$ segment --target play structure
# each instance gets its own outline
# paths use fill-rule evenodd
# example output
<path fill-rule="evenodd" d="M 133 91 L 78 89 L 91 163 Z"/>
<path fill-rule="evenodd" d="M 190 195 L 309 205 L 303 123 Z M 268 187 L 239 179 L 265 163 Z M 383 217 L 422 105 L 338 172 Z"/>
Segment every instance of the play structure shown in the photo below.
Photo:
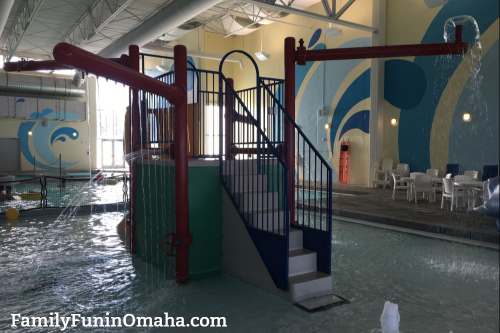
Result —
<path fill-rule="evenodd" d="M 188 190 L 188 160 L 218 159 L 218 175 L 217 186 L 223 187 L 218 199 L 221 203 L 222 221 L 214 221 L 222 226 L 223 236 L 206 243 L 222 247 L 222 270 L 292 301 L 298 301 L 331 293 L 332 168 L 325 158 L 314 146 L 295 122 L 295 65 L 304 65 L 309 61 L 323 61 L 347 59 L 463 54 L 469 47 L 462 40 L 462 26 L 456 26 L 455 42 L 448 43 L 314 50 L 306 50 L 301 39 L 297 50 L 295 38 L 285 38 L 284 51 L 285 79 L 262 77 L 256 62 L 246 52 L 237 50 L 230 52 L 222 59 L 218 71 L 198 69 L 187 59 L 185 46 L 177 45 L 174 49 L 173 70 L 154 78 L 144 75 L 145 59 L 151 57 L 170 58 L 160 56 L 140 54 L 138 46 L 130 45 L 128 54 L 116 59 L 105 59 L 66 43 L 60 43 L 54 49 L 54 61 L 6 63 L 4 68 L 9 71 L 73 68 L 87 73 L 91 73 L 128 85 L 130 89 L 131 156 L 154 156 L 175 166 L 175 229 L 151 236 L 157 252 L 163 250 L 165 256 L 175 257 L 175 276 L 178 283 L 186 283 L 190 275 L 189 260 L 196 260 L 197 253 L 191 245 L 203 241 L 204 235 L 190 232 L 195 226 L 204 223 L 190 217 L 190 194 Z M 249 58 L 257 72 L 255 86 L 239 91 L 234 90 L 234 81 L 221 73 L 225 61 L 232 53 L 239 53 Z M 138 252 L 136 241 L 141 235 L 136 234 L 138 223 L 138 174 L 145 176 L 136 159 L 131 158 L 130 235 L 130 253 Z M 309 205 L 309 201 L 317 199 L 311 193 L 326 192 L 326 198 L 318 207 Z M 200 190 L 206 185 L 202 182 L 197 185 Z"/>

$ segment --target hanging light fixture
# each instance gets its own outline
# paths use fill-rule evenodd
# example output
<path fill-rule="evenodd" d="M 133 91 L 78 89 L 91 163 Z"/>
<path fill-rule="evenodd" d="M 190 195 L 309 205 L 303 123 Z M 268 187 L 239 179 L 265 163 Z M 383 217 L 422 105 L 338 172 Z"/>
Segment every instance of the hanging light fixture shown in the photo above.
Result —
<path fill-rule="evenodd" d="M 342 35 L 343 31 L 341 28 L 332 27 L 330 22 L 330 24 L 329 28 L 324 29 L 324 33 L 328 36 L 326 37 L 333 38 Z"/>
<path fill-rule="evenodd" d="M 392 126 L 396 126 L 398 124 L 398 120 L 396 118 L 392 118 L 391 121 L 390 120 Z"/>
<path fill-rule="evenodd" d="M 271 57 L 270 53 L 267 53 L 262 52 L 262 33 L 262 29 L 260 29 L 261 31 L 260 30 L 261 47 L 261 51 L 256 53 L 255 52 L 255 56 L 261 61 L 263 61 L 267 60 Z M 268 33 L 267 36 L 267 51 L 269 52 L 269 44 Z"/>
<path fill-rule="evenodd" d="M 471 119 L 472 118 L 470 113 L 464 113 L 463 115 L 463 119 L 465 122 L 469 122 Z"/>

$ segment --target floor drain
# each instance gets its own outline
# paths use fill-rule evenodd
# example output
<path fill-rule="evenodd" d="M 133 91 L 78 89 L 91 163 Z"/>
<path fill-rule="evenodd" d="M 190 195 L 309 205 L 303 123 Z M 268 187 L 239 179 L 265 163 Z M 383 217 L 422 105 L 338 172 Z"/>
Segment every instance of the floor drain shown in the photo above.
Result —
<path fill-rule="evenodd" d="M 349 301 L 345 299 L 340 296 L 331 294 L 333 295 L 328 295 L 309 299 L 295 304 L 296 306 L 305 311 L 310 313 L 314 312 L 323 311 L 331 308 L 337 306 L 350 303 Z"/>

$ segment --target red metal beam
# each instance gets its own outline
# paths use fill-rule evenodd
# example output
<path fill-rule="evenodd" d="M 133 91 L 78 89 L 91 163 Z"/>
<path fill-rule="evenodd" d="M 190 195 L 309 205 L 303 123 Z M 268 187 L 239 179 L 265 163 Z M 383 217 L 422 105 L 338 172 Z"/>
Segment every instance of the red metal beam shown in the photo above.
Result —
<path fill-rule="evenodd" d="M 451 43 L 417 44 L 388 46 L 363 47 L 357 48 L 344 48 L 320 50 L 307 50 L 303 45 L 303 39 L 300 40 L 300 44 L 295 55 L 296 59 L 298 65 L 304 65 L 308 61 L 325 61 L 338 60 L 357 59 L 380 58 L 406 57 L 413 56 L 430 56 L 454 54 L 463 54 L 467 52 L 468 46 L 462 39 L 462 26 L 457 26 L 455 32 L 455 41 Z"/>
<path fill-rule="evenodd" d="M 133 88 L 145 90 L 156 95 L 164 97 L 174 105 L 178 105 L 182 100 L 186 98 L 186 92 L 181 89 L 178 82 L 173 85 L 168 85 L 155 79 L 139 73 L 138 72 L 74 46 L 67 43 L 59 43 L 54 48 L 53 55 L 56 61 L 66 66 L 95 74 L 128 85 Z"/>
<path fill-rule="evenodd" d="M 6 62 L 3 67 L 6 72 L 36 71 L 41 70 L 64 70 L 73 69 L 72 67 L 63 65 L 58 62 L 54 60 L 38 61 L 32 61 L 34 60 L 26 61 L 23 60 L 15 62 Z M 130 67 L 130 63 L 128 55 L 123 55 L 119 58 L 109 58 L 109 60 L 124 66 Z"/>
<path fill-rule="evenodd" d="M 189 232 L 189 210 L 188 187 L 188 154 L 187 139 L 188 135 L 187 130 L 187 115 L 188 111 L 187 100 L 187 50 L 185 46 L 181 45 L 174 46 L 174 77 L 175 83 L 181 92 L 181 97 L 175 106 L 175 184 L 176 229 L 175 238 L 181 242 L 177 247 L 176 266 L 176 279 L 178 283 L 183 284 L 188 282 L 189 272 L 189 247 L 192 243 L 192 236 Z"/>

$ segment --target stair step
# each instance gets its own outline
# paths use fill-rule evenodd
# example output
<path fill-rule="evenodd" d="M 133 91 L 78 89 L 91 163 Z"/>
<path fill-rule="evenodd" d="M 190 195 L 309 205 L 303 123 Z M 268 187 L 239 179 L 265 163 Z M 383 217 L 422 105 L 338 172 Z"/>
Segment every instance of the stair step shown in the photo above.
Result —
<path fill-rule="evenodd" d="M 317 253 L 313 251 L 306 249 L 300 248 L 302 249 L 290 250 L 289 253 L 289 277 L 293 276 L 313 272 L 317 270 Z"/>
<path fill-rule="evenodd" d="M 331 294 L 332 290 L 332 279 L 331 275 L 322 272 L 316 271 L 307 273 L 293 276 L 289 277 L 289 281 L 290 301 L 299 301 L 307 299 L 313 297 L 317 297 L 325 295 Z"/>
<path fill-rule="evenodd" d="M 303 248 L 303 231 L 298 229 L 290 228 L 289 247 L 289 251 L 297 250 Z"/>
<path fill-rule="evenodd" d="M 230 187 L 232 193 L 249 192 L 254 191 L 262 191 L 263 189 L 267 189 L 267 181 L 268 183 L 267 175 L 259 174 L 260 175 L 254 174 L 249 174 L 247 175 L 237 175 L 234 177 L 228 176 L 227 183 Z"/>
<path fill-rule="evenodd" d="M 265 230 L 272 231 L 270 230 L 282 229 L 285 224 L 285 218 L 284 211 L 275 209 L 277 210 L 271 210 L 257 211 L 252 213 L 251 221 L 254 227 Z"/>
<path fill-rule="evenodd" d="M 278 203 L 278 192 L 262 192 L 245 193 L 235 193 L 235 199 L 238 204 L 241 211 L 246 212 L 253 211 L 266 210 L 272 208 L 274 203 L 276 207 Z"/>
<path fill-rule="evenodd" d="M 258 162 L 255 158 L 255 160 L 239 160 L 223 161 L 223 175 L 242 174 L 257 174 L 258 170 Z M 276 160 L 261 159 L 261 169 L 267 168 L 267 166 L 274 166 L 277 164 Z"/>

